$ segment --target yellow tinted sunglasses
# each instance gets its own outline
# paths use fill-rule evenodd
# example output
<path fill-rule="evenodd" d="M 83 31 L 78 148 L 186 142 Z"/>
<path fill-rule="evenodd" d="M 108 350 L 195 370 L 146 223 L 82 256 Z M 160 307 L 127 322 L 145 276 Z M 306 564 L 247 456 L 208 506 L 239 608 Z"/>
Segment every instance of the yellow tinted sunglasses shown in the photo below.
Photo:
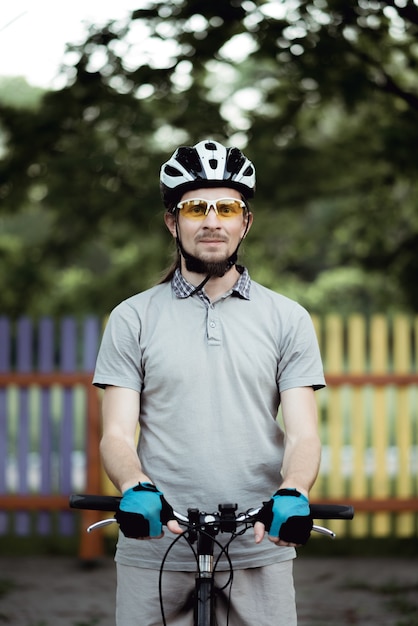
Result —
<path fill-rule="evenodd" d="M 177 207 L 185 218 L 195 220 L 203 220 L 208 214 L 211 208 L 213 208 L 217 216 L 222 219 L 226 219 L 235 217 L 241 215 L 246 207 L 245 203 L 241 200 L 234 198 L 223 198 L 216 200 L 207 200 L 199 198 L 191 198 L 178 203 Z"/>

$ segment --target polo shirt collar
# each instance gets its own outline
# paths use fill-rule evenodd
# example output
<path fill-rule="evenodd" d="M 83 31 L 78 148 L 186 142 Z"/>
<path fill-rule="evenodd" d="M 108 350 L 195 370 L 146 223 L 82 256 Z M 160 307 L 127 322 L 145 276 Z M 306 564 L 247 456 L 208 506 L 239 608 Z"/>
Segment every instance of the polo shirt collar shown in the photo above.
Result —
<path fill-rule="evenodd" d="M 240 275 L 237 281 L 231 291 L 231 295 L 237 297 L 248 300 L 250 299 L 250 294 L 251 280 L 248 271 L 245 267 L 237 265 L 236 267 Z M 176 297 L 184 299 L 190 296 L 196 288 L 186 280 L 177 267 L 172 279 L 172 288 Z"/>

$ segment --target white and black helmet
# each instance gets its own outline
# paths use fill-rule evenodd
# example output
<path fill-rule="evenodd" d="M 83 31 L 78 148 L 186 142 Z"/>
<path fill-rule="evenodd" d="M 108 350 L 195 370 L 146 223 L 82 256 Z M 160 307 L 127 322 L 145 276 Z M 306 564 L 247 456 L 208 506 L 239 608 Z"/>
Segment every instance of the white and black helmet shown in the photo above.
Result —
<path fill-rule="evenodd" d="M 253 165 L 238 148 L 227 148 L 215 141 L 209 139 L 200 142 L 193 146 L 182 146 L 177 149 L 169 160 L 162 165 L 160 173 L 160 187 L 164 204 L 167 208 L 172 210 L 186 191 L 203 187 L 215 187 L 224 186 L 233 188 L 239 191 L 246 200 L 254 195 L 255 187 L 255 169 Z"/>

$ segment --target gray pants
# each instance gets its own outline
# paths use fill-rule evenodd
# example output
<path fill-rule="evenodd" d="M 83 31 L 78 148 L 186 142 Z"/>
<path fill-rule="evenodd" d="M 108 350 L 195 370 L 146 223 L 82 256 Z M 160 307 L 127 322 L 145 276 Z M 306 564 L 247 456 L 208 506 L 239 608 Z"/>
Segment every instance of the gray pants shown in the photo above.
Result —
<path fill-rule="evenodd" d="M 297 626 L 293 577 L 293 560 L 262 567 L 243 570 L 235 570 L 230 597 L 228 587 L 217 594 L 216 611 L 218 626 L 273 626 Z M 117 587 L 116 620 L 117 626 L 161 626 L 162 622 L 158 591 L 159 571 L 117 564 Z M 164 571 L 162 581 L 162 593 L 167 626 L 193 626 L 193 611 L 190 604 L 195 578 L 194 573 Z M 229 572 L 216 572 L 215 586 L 220 589 L 228 580 Z M 229 619 L 227 623 L 227 609 L 230 598 Z"/>

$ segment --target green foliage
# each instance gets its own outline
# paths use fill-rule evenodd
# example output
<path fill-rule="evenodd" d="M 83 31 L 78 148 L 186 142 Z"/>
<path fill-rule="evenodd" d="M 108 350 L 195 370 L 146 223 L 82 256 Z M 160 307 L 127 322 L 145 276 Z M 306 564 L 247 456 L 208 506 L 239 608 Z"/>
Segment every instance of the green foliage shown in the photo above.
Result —
<path fill-rule="evenodd" d="M 172 3 L 150 2 L 135 11 L 126 23 L 112 22 L 102 29 L 92 27 L 84 44 L 70 47 L 71 61 L 62 68 L 68 84 L 63 90 L 43 94 L 27 91 L 23 101 L 0 97 L 0 281 L 3 313 L 107 312 L 119 300 L 151 285 L 166 264 L 170 238 L 164 231 L 157 179 L 160 166 L 177 145 L 209 137 L 239 145 L 256 164 L 258 192 L 254 203 L 255 223 L 246 244 L 246 259 L 254 278 L 297 298 L 312 310 L 387 310 L 399 308 L 417 310 L 418 236 L 416 149 L 418 142 L 418 94 L 416 89 L 418 8 L 414 1 L 310 0 L 295 2 L 178 0 Z"/>
<path fill-rule="evenodd" d="M 30 109 L 34 109 L 38 108 L 44 92 L 42 88 L 32 86 L 22 77 L 0 77 L 0 102 L 5 105 L 11 106 L 17 108 Z"/>

